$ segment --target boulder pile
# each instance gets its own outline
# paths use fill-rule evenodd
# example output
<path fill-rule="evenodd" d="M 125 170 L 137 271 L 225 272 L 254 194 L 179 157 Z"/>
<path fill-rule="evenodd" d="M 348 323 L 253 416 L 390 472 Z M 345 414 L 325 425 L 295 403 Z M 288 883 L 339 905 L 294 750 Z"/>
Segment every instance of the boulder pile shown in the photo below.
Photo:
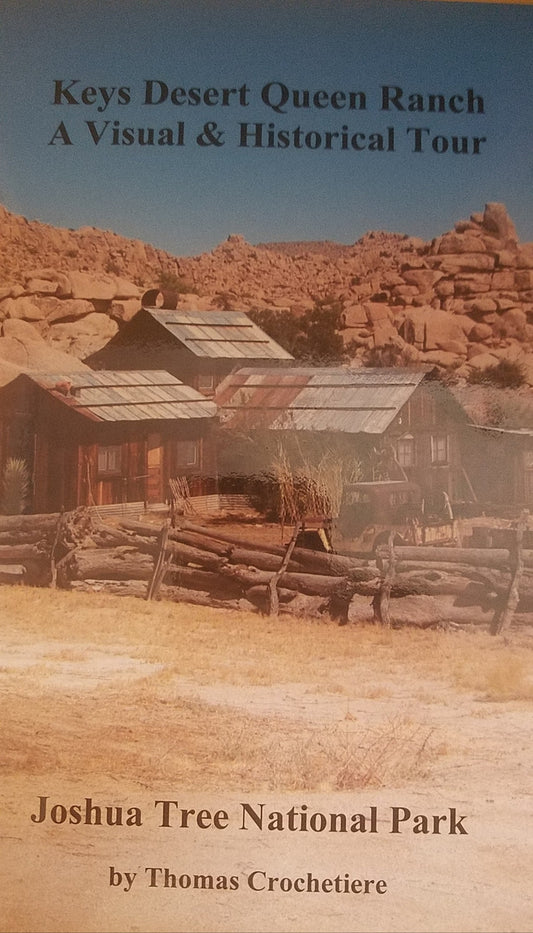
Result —
<path fill-rule="evenodd" d="M 182 284 L 178 307 L 194 310 L 259 310 L 271 307 L 290 314 L 301 314 L 320 300 L 332 301 L 342 310 L 343 336 L 347 354 L 355 365 L 428 363 L 463 381 L 506 360 L 521 367 L 526 385 L 533 386 L 533 243 L 521 243 L 503 204 L 487 203 L 484 210 L 456 223 L 454 229 L 428 242 L 399 233 L 370 232 L 350 246 L 330 242 L 250 244 L 240 235 L 232 235 L 210 252 L 193 257 L 176 257 L 143 243 L 89 227 L 74 232 L 18 217 L 0 206 L 0 382 L 6 382 L 20 369 L 79 369 L 83 358 L 103 346 L 139 308 L 143 292 L 169 274 Z"/>

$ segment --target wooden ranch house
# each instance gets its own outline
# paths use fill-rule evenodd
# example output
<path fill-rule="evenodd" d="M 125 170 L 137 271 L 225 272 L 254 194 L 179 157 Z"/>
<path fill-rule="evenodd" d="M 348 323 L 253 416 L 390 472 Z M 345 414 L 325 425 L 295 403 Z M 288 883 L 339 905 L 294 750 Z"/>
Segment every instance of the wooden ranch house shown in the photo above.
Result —
<path fill-rule="evenodd" d="M 215 398 L 221 421 L 227 430 L 243 435 L 254 429 L 265 429 L 280 436 L 287 432 L 308 436 L 312 434 L 347 439 L 363 470 L 362 480 L 402 480 L 417 483 L 427 498 L 447 495 L 452 502 L 468 498 L 468 479 L 462 466 L 460 437 L 468 419 L 461 407 L 445 387 L 431 378 L 431 374 L 420 370 L 334 367 L 322 368 L 293 367 L 289 369 L 273 368 L 244 368 L 230 375 L 219 385 Z"/>
<path fill-rule="evenodd" d="M 241 312 L 165 310 L 161 308 L 144 306 L 103 348 L 87 357 L 85 361 L 92 369 L 165 369 L 206 396 L 211 397 L 220 381 L 234 369 L 242 366 L 286 364 L 294 358 Z"/>
<path fill-rule="evenodd" d="M 147 505 L 162 503 L 167 499 L 170 479 L 187 477 L 191 496 L 212 494 L 216 473 L 216 458 L 211 432 L 216 416 L 215 404 L 166 371 L 155 371 L 44 373 L 22 374 L 0 389 L 0 466 L 11 456 L 25 459 L 32 477 L 31 511 L 39 513 L 73 509 L 79 506 L 110 506 L 134 502 Z"/>
<path fill-rule="evenodd" d="M 531 510 L 533 506 L 533 428 L 506 428 L 484 425 L 473 425 L 466 437 L 464 452 L 465 462 L 479 501 L 486 507 L 498 511 L 525 507 Z"/>

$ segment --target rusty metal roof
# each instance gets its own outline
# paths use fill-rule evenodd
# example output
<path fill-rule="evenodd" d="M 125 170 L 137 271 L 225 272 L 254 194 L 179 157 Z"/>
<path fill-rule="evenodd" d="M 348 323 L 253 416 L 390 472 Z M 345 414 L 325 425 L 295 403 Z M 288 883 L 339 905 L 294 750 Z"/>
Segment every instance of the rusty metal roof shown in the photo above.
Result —
<path fill-rule="evenodd" d="M 82 415 L 94 421 L 123 422 L 150 420 L 162 420 L 212 418 L 216 413 L 216 406 L 193 388 L 186 385 L 166 371 L 102 371 L 80 371 L 64 373 L 52 372 L 29 372 L 26 376 L 56 399 Z"/>
<path fill-rule="evenodd" d="M 219 386 L 215 399 L 220 408 L 223 420 L 233 426 L 262 426 L 277 430 L 336 431 L 354 434 L 382 434 L 387 428 L 424 378 L 426 372 L 400 369 L 351 369 L 347 367 L 297 367 L 288 369 L 245 368 L 229 375 Z"/>
<path fill-rule="evenodd" d="M 250 319 L 244 312 L 192 311 L 174 311 L 144 308 L 149 315 L 197 357 L 222 358 L 241 360 L 251 359 L 274 360 L 291 360 L 294 358 L 255 324 Z"/>

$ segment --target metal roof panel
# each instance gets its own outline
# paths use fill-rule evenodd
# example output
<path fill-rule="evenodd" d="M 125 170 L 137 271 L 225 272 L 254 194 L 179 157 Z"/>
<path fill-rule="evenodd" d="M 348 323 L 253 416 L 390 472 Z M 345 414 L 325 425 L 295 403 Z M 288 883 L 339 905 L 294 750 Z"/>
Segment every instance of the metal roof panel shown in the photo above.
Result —
<path fill-rule="evenodd" d="M 106 421 L 168 420 L 215 417 L 216 405 L 191 387 L 165 371 L 108 371 L 102 370 L 67 373 L 27 373 L 28 377 L 55 398 L 83 416 Z"/>
<path fill-rule="evenodd" d="M 150 315 L 176 339 L 182 343 L 195 355 L 204 357 L 278 359 L 293 360 L 292 355 L 266 334 L 243 312 L 183 312 L 146 309 Z M 241 343 L 249 345 L 244 353 Z M 253 353 L 248 351 L 253 344 Z"/>

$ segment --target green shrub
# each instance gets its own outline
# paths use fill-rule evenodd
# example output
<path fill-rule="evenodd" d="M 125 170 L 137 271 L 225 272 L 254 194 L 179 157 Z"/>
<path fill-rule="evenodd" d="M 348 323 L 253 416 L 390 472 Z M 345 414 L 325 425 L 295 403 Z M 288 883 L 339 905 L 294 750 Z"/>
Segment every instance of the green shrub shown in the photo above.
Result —
<path fill-rule="evenodd" d="M 13 515 L 22 514 L 27 504 L 30 490 L 30 476 L 28 468 L 25 461 L 20 458 L 9 458 L 5 464 L 2 481 L 2 494 L 1 507 L 3 514 Z"/>
<path fill-rule="evenodd" d="M 515 361 L 502 359 L 497 364 L 488 367 L 482 370 L 472 370 L 468 378 L 468 382 L 473 385 L 486 384 L 495 386 L 501 388 L 517 388 L 523 385 L 525 381 L 525 373 L 522 365 Z"/>

